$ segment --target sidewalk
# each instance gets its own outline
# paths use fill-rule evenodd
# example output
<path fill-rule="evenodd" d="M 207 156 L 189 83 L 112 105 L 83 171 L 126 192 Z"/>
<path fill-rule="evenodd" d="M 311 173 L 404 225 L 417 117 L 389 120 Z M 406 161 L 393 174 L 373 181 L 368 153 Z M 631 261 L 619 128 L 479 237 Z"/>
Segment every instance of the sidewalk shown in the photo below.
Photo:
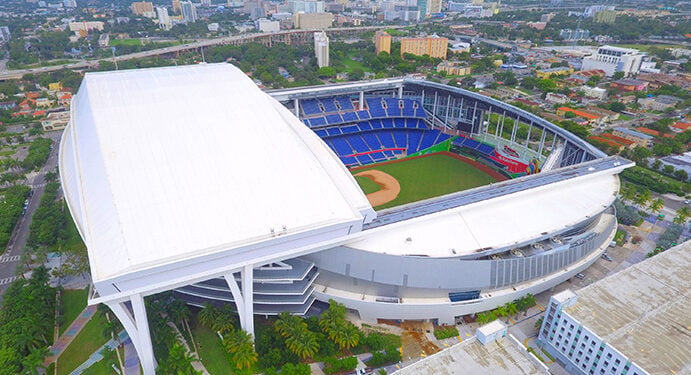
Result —
<path fill-rule="evenodd" d="M 93 317 L 97 310 L 97 306 L 87 306 L 67 329 L 58 339 L 53 346 L 50 347 L 50 354 L 44 359 L 43 365 L 47 367 L 57 359 L 79 333 L 82 329 L 90 320 Z"/>
<path fill-rule="evenodd" d="M 119 345 L 115 340 L 111 339 L 99 348 L 83 363 L 74 370 L 70 375 L 79 375 L 85 370 L 90 367 L 97 362 L 103 359 L 101 352 L 105 347 L 110 347 L 108 348 L 114 349 Z M 130 339 L 125 331 L 121 331 L 118 336 L 121 343 L 124 339 Z"/>

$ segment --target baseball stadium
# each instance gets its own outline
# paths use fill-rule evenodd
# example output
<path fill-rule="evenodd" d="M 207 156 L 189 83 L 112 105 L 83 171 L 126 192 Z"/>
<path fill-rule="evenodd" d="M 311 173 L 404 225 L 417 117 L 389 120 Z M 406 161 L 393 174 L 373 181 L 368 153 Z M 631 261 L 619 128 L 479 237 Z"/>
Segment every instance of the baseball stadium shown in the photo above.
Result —
<path fill-rule="evenodd" d="M 398 78 L 268 91 L 262 91 L 238 69 L 228 64 L 197 65 L 87 74 L 73 103 L 72 117 L 61 143 L 60 168 L 66 200 L 87 247 L 96 292 L 90 304 L 105 303 L 115 312 L 133 339 L 146 373 L 154 369 L 143 296 L 171 290 L 192 305 L 233 304 L 246 331 L 253 332 L 253 315 L 274 315 L 284 311 L 301 315 L 319 314 L 333 298 L 364 320 L 422 320 L 451 325 L 461 316 L 491 309 L 531 293 L 537 294 L 567 280 L 593 264 L 613 240 L 617 224 L 612 204 L 619 190 L 619 172 L 634 164 L 620 157 L 610 157 L 569 132 L 527 111 L 473 92 L 423 80 Z"/>

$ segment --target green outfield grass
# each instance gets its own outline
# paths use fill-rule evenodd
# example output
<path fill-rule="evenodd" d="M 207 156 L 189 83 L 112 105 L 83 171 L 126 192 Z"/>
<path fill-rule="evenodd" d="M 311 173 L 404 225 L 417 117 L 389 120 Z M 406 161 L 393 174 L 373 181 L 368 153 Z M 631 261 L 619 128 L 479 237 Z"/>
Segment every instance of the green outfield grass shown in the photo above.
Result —
<path fill-rule="evenodd" d="M 382 209 L 443 195 L 476 187 L 486 185 L 497 180 L 482 171 L 457 159 L 441 154 L 437 154 L 420 158 L 400 161 L 396 163 L 380 165 L 374 165 L 370 168 L 362 169 L 352 172 L 357 173 L 362 171 L 375 169 L 389 174 L 397 179 L 401 187 L 401 191 L 397 198 L 389 202 L 375 208 Z M 364 183 L 362 178 L 357 178 L 358 183 L 366 194 L 378 190 L 378 186 L 372 187 L 373 183 L 369 178 Z"/>

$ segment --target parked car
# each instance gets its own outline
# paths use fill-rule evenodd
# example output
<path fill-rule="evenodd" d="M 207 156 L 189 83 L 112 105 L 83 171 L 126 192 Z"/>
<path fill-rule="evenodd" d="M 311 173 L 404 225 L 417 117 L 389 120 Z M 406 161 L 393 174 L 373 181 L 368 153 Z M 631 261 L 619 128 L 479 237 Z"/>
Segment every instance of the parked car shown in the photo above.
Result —
<path fill-rule="evenodd" d="M 585 278 L 585 275 L 583 273 L 579 273 L 575 275 L 575 277 L 581 280 Z"/>

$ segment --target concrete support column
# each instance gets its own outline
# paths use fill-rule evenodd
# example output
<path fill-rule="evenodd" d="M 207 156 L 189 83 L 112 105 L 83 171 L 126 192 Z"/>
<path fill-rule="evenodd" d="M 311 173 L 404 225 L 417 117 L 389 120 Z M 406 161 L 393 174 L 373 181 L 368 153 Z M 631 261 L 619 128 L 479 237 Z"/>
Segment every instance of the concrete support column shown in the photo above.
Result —
<path fill-rule="evenodd" d="M 297 98 L 295 99 L 294 100 L 295 116 L 298 117 L 299 117 L 300 114 L 299 109 L 299 101 Z"/>
<path fill-rule="evenodd" d="M 138 294 L 131 297 L 130 300 L 134 313 L 134 317 L 130 312 L 124 303 L 112 302 L 107 302 L 106 304 L 120 321 L 131 339 L 136 350 L 143 370 L 144 375 L 155 375 L 156 363 L 153 350 L 143 296 Z"/>
<path fill-rule="evenodd" d="M 398 88 L 398 98 L 401 99 L 403 95 L 403 86 L 402 86 Z"/>
<path fill-rule="evenodd" d="M 241 282 L 242 292 L 232 272 L 223 276 L 229 287 L 237 309 L 242 329 L 254 336 L 253 311 L 253 268 L 250 266 L 245 266 L 241 271 Z"/>
<path fill-rule="evenodd" d="M 359 101 L 358 106 L 359 104 L 359 110 L 364 110 L 364 91 L 360 91 L 359 94 Z"/>
<path fill-rule="evenodd" d="M 253 319 L 254 315 L 253 308 L 253 270 L 252 266 L 245 266 L 241 272 L 242 284 L 242 292 L 245 302 L 245 323 L 242 327 L 245 331 L 249 333 L 254 337 L 254 323 Z"/>

